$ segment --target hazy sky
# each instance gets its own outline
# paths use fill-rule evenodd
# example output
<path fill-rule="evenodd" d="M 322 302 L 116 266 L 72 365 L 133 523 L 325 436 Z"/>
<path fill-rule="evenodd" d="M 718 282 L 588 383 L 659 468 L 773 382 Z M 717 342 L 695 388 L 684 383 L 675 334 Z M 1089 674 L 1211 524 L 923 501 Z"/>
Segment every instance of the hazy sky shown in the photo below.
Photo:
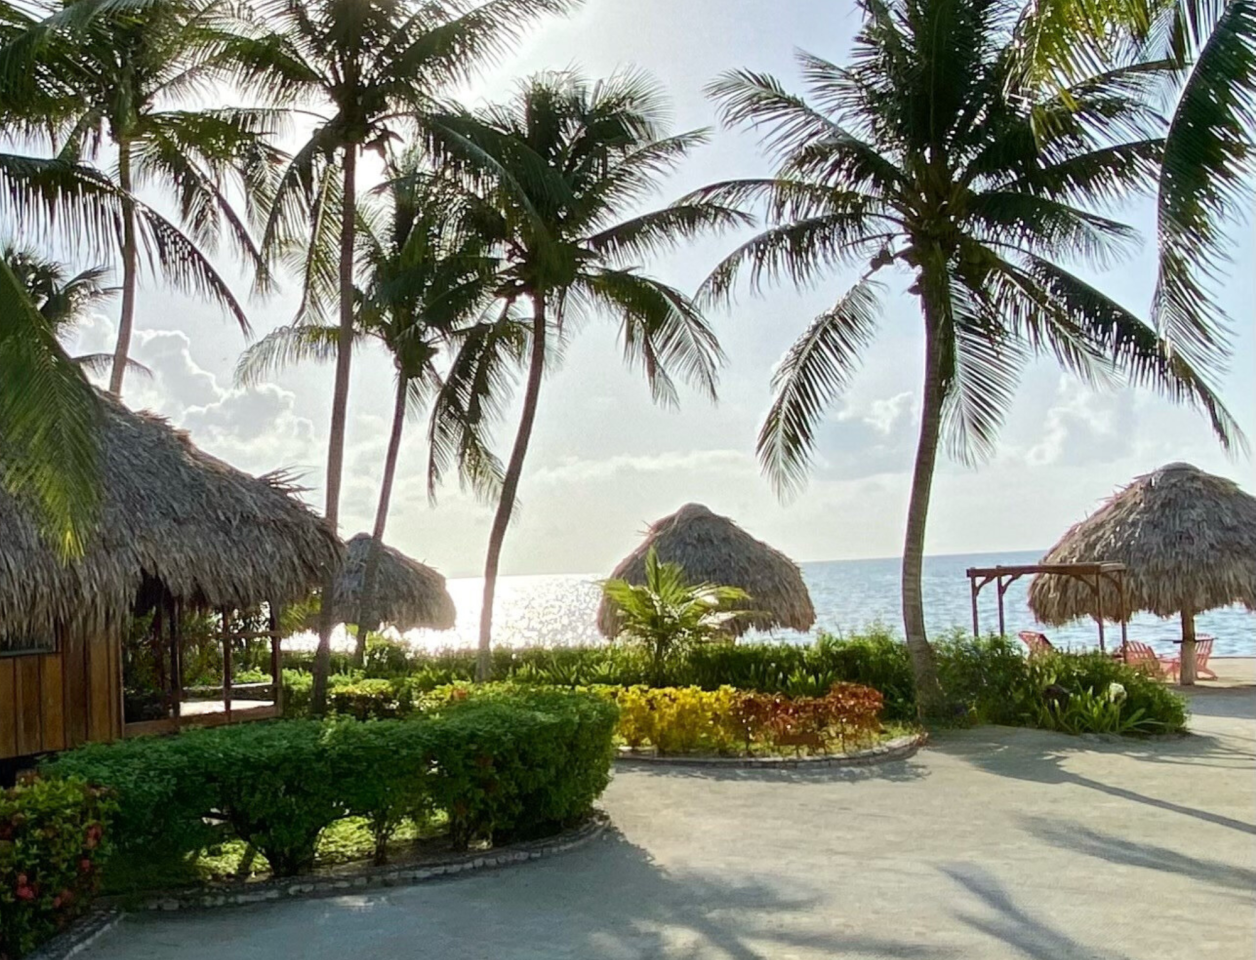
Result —
<path fill-rule="evenodd" d="M 849 395 L 833 408 L 820 434 L 820 458 L 807 491 L 790 503 L 777 502 L 754 462 L 754 440 L 767 404 L 772 367 L 809 321 L 850 285 L 852 270 L 803 295 L 784 287 L 712 317 L 728 356 L 717 406 L 687 391 L 678 410 L 654 407 L 642 378 L 623 366 L 611 321 L 591 322 L 578 334 L 561 369 L 543 385 L 538 422 L 520 493 L 521 506 L 504 550 L 503 573 L 605 572 L 636 543 L 644 525 L 689 501 L 703 502 L 800 560 L 899 555 L 915 436 L 923 350 L 916 302 L 897 285 L 888 297 L 883 332 Z M 1118 486 L 1166 462 L 1184 459 L 1253 487 L 1251 461 L 1226 459 L 1202 417 L 1135 390 L 1094 394 L 1045 363 L 1027 372 L 994 461 L 974 470 L 944 462 L 935 485 L 927 549 L 934 554 L 1044 548 Z M 724 69 L 743 66 L 775 73 L 800 91 L 791 55 L 799 47 L 841 63 L 858 22 L 850 4 L 837 0 L 592 0 L 567 21 L 548 21 L 466 95 L 471 102 L 508 93 L 515 78 L 542 68 L 576 66 L 595 77 L 625 65 L 648 69 L 671 93 L 677 129 L 712 126 L 716 117 L 701 87 Z M 155 372 L 151 381 L 130 375 L 126 401 L 165 414 L 207 450 L 253 473 L 289 466 L 301 474 L 311 502 L 320 506 L 333 371 L 328 367 L 298 367 L 257 390 L 241 391 L 232 386 L 232 371 L 245 339 L 215 308 L 166 294 L 150 284 L 139 296 L 135 357 Z M 426 500 L 422 425 L 415 422 L 403 447 L 388 534 L 389 542 L 455 577 L 479 574 L 492 511 L 451 485 L 433 508 Z M 377 353 L 360 353 L 354 362 L 341 533 L 368 529 L 375 506 L 392 397 L 392 366 Z M 1250 437 L 1256 438 L 1253 229 L 1236 225 L 1232 232 L 1236 268 L 1223 298 L 1238 330 L 1234 363 L 1224 382 L 1224 397 Z M 718 131 L 659 195 L 660 204 L 713 179 L 763 174 L 767 168 L 752 136 Z M 692 290 L 737 239 L 726 235 L 648 264 L 658 276 Z M 1148 242 L 1141 254 L 1096 279 L 1128 307 L 1147 312 L 1154 275 L 1154 252 Z M 257 335 L 289 320 L 296 302 L 291 283 L 283 294 L 250 306 Z M 84 349 L 111 348 L 113 309 L 81 334 Z M 1149 237 L 1153 206 L 1144 199 L 1121 212 Z M 512 414 L 498 444 L 504 459 L 515 422 Z"/>

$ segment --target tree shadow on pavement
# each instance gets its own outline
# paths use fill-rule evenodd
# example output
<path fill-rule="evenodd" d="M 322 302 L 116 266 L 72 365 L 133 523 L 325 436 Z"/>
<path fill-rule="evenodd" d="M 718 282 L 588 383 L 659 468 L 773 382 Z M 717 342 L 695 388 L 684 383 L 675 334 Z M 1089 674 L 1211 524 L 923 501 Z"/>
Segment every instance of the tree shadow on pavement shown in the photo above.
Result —
<path fill-rule="evenodd" d="M 1127 954 L 1109 951 L 1100 952 L 1091 945 L 1083 944 L 1035 916 L 1015 902 L 1007 889 L 987 869 L 971 864 L 958 864 L 940 868 L 943 873 L 975 897 L 987 910 L 986 916 L 957 908 L 953 914 L 960 922 L 988 936 L 1003 942 L 1018 954 L 1037 960 L 1068 960 L 1073 957 L 1089 960 L 1129 960 Z"/>
<path fill-rule="evenodd" d="M 1081 753 L 1109 753 L 1115 755 L 1132 756 L 1125 743 L 1093 741 L 1074 747 L 1075 741 L 1063 734 L 1018 728 L 991 728 L 968 732 L 973 735 L 935 740 L 935 748 L 971 764 L 976 768 L 995 775 L 1045 784 L 1066 784 L 1079 786 L 1132 802 L 1139 803 L 1256 836 L 1256 824 L 1206 810 L 1155 797 L 1068 770 L 1062 765 L 1070 756 Z M 1196 749 L 1197 745 L 1188 745 L 1186 749 Z M 1173 749 L 1181 751 L 1181 747 L 1174 744 Z"/>
<path fill-rule="evenodd" d="M 1049 844 L 1109 862 L 1164 872 L 1240 892 L 1240 901 L 1249 902 L 1251 891 L 1256 889 L 1256 870 L 1213 860 L 1191 856 L 1163 846 L 1139 842 L 1098 830 L 1076 821 L 1067 823 L 1042 817 L 1028 816 L 1022 818 L 1024 828 L 1032 835 Z"/>

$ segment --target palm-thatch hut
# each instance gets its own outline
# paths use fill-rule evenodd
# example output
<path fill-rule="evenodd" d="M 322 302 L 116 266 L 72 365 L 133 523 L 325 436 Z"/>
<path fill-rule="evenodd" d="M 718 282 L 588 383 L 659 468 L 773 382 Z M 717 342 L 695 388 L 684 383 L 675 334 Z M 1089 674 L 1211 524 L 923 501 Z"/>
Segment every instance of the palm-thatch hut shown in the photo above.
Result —
<path fill-rule="evenodd" d="M 690 582 L 739 587 L 751 598 L 741 606 L 754 613 L 730 620 L 726 628 L 734 638 L 752 628 L 765 629 L 781 626 L 800 631 L 809 630 L 815 621 L 814 607 L 798 566 L 784 554 L 745 532 L 733 520 L 716 514 L 702 504 L 690 503 L 650 526 L 642 543 L 617 566 L 610 577 L 641 585 L 645 580 L 645 559 L 652 546 L 660 561 L 680 564 Z M 617 613 L 604 597 L 598 611 L 598 628 L 604 636 L 615 637 L 619 628 Z"/>
<path fill-rule="evenodd" d="M 388 625 L 400 631 L 422 628 L 446 630 L 455 626 L 456 612 L 453 601 L 446 588 L 445 576 L 390 546 L 383 545 L 376 574 L 372 614 L 377 623 Z M 366 562 L 372 540 L 371 534 L 359 533 L 348 542 L 345 561 L 336 583 L 333 618 L 338 622 L 358 622 Z"/>
<path fill-rule="evenodd" d="M 1230 480 L 1209 474 L 1187 463 L 1173 463 L 1136 479 L 1089 517 L 1073 526 L 1047 554 L 1043 563 L 1068 563 L 1098 558 L 1126 565 L 1124 605 L 1113 586 L 1103 586 L 1102 607 L 1105 614 L 1123 621 L 1139 610 L 1182 620 L 1182 683 L 1194 682 L 1195 614 L 1239 602 L 1256 611 L 1256 499 Z M 1097 613 L 1094 591 L 1068 578 L 1039 574 L 1030 585 L 1029 604 L 1037 620 L 1054 626 Z"/>
<path fill-rule="evenodd" d="M 0 758 L 27 755 L 130 734 L 177 727 L 181 721 L 221 722 L 233 719 L 229 673 L 233 635 L 224 636 L 225 689 L 215 711 L 202 704 L 181 714 L 180 623 L 185 610 L 222 612 L 224 634 L 235 610 L 269 609 L 270 628 L 247 639 L 272 638 L 274 672 L 278 665 L 277 615 L 284 604 L 304 600 L 341 561 L 343 547 L 328 524 L 295 497 L 295 488 L 281 475 L 253 477 L 197 449 L 186 436 L 155 415 L 134 412 L 102 394 L 98 433 L 101 500 L 97 524 L 81 558 L 61 562 L 39 533 L 29 506 L 0 490 Z M 131 730 L 123 710 L 123 639 L 137 616 L 153 616 L 153 643 L 167 669 L 164 721 Z M 278 683 L 274 696 L 259 714 L 274 715 L 278 711 Z"/>

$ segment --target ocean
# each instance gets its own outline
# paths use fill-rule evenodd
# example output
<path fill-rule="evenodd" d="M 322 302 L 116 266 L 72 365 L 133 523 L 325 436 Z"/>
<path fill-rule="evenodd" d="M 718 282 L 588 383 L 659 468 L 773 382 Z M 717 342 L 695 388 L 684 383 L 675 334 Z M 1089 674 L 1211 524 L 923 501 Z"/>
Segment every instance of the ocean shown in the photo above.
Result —
<path fill-rule="evenodd" d="M 588 644 L 604 642 L 594 626 L 602 573 L 502 577 L 498 583 L 493 635 L 495 645 Z M 814 562 L 800 564 L 816 610 L 817 622 L 809 635 L 785 630 L 747 637 L 803 643 L 819 632 L 849 633 L 880 621 L 901 635 L 898 558 L 865 560 Z M 935 633 L 954 627 L 972 629 L 967 567 L 1034 563 L 1042 555 L 1040 551 L 926 557 L 924 568 L 925 613 L 929 629 Z M 459 612 L 453 631 L 412 631 L 404 637 L 418 647 L 474 646 L 477 637 L 482 588 L 480 577 L 449 580 L 447 585 Z M 1197 632 L 1216 637 L 1214 655 L 1256 656 L 1256 615 L 1241 608 L 1223 608 L 1197 617 Z M 1006 624 L 1010 636 L 1023 629 L 1042 629 L 1057 646 L 1084 649 L 1097 647 L 1097 630 L 1090 620 L 1060 628 L 1044 628 L 1034 622 L 1026 603 L 1028 578 L 1011 585 L 1005 597 Z M 1178 622 L 1140 614 L 1131 621 L 1129 637 L 1149 643 L 1161 653 L 1174 654 Z M 980 613 L 983 632 L 997 630 L 997 608 L 992 585 L 981 593 Z M 1119 642 L 1119 627 L 1110 625 L 1106 639 Z"/>

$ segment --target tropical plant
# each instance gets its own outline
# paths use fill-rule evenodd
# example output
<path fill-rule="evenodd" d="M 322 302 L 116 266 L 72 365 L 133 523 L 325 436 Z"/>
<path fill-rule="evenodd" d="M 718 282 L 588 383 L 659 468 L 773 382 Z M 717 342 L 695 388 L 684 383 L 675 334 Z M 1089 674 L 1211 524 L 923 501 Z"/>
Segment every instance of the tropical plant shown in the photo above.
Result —
<path fill-rule="evenodd" d="M 237 42 L 232 51 L 239 81 L 274 102 L 292 109 L 314 129 L 281 173 L 264 227 L 263 246 L 269 258 L 288 257 L 301 277 L 302 295 L 296 322 L 309 318 L 326 322 L 329 305 L 338 304 L 336 359 L 325 490 L 325 517 L 334 527 L 338 524 L 351 353 L 355 326 L 355 267 L 358 158 L 365 149 L 385 154 L 404 126 L 433 107 L 436 97 L 453 83 L 467 78 L 487 59 L 499 53 L 528 24 L 544 14 L 570 9 L 574 0 L 490 0 L 471 7 L 456 0 L 252 0 L 258 32 Z M 318 712 L 325 708 L 332 612 L 329 604 L 321 617 L 313 702 Z M 330 573 L 324 590 L 329 596 L 333 585 Z"/>
<path fill-rule="evenodd" d="M 722 354 L 715 336 L 689 296 L 633 267 L 642 256 L 665 250 L 708 229 L 746 222 L 741 214 L 715 202 L 696 201 L 629 216 L 628 212 L 656 190 L 658 179 L 707 138 L 704 130 L 668 135 L 659 89 L 641 73 L 622 72 L 593 84 L 575 73 L 543 73 L 524 82 L 514 100 L 474 112 L 455 110 L 430 116 L 425 125 L 427 147 L 482 205 L 472 216 L 477 229 L 499 246 L 504 260 L 498 294 L 507 305 L 521 301 L 532 309 L 527 379 L 519 425 L 502 481 L 487 551 L 479 641 L 479 677 L 486 680 L 491 672 L 492 611 L 501 550 L 514 505 L 536 414 L 542 378 L 583 313 L 601 312 L 618 320 L 626 361 L 642 367 L 656 402 L 676 403 L 675 374 L 713 398 Z M 429 479 L 434 484 L 453 457 L 468 453 L 478 468 L 486 447 L 461 432 L 457 443 L 434 444 Z M 456 360 L 450 395 L 457 395 L 459 365 Z M 438 419 L 448 406 L 438 397 L 435 414 Z M 464 426 L 468 419 L 456 408 L 456 422 Z M 485 396 L 469 384 L 464 395 Z"/>
<path fill-rule="evenodd" d="M 942 710 L 942 694 L 925 629 L 921 591 L 921 565 L 930 494 L 940 440 L 965 463 L 988 457 L 1024 366 L 1036 357 L 1054 357 L 1066 370 L 1093 385 L 1120 378 L 1204 409 L 1225 446 L 1241 442 L 1241 433 L 1213 390 L 1209 371 L 1159 337 L 1152 327 L 1064 266 L 1069 259 L 1103 265 L 1127 249 L 1137 236 L 1131 228 L 1093 211 L 1148 183 L 1164 152 L 1163 123 L 1144 97 L 1164 67 L 1144 63 L 1092 77 L 1037 97 L 1017 86 L 1009 42 L 1018 7 L 1013 0 L 861 0 L 864 19 L 850 67 L 839 67 L 808 53 L 798 57 L 811 102 L 790 93 L 774 77 L 743 70 L 726 74 L 709 87 L 726 123 L 759 130 L 778 165 L 775 178 L 715 183 L 691 199 L 764 204 L 773 225 L 726 257 L 704 284 L 707 297 L 726 300 L 746 267 L 753 287 L 784 277 L 808 286 L 839 265 L 862 263 L 862 276 L 794 344 L 773 377 L 774 399 L 758 439 L 759 460 L 779 492 L 796 489 L 805 479 L 824 409 L 847 387 L 879 328 L 880 275 L 894 268 L 920 303 L 925 356 L 919 437 L 908 509 L 902 569 L 903 617 L 921 708 L 928 715 Z"/>
<path fill-rule="evenodd" d="M 1229 261 L 1227 221 L 1244 217 L 1252 206 L 1253 167 L 1250 161 L 1256 130 L 1256 1 L 1240 0 L 1055 0 L 1035 7 L 1018 25 L 1014 50 L 1024 73 L 1022 83 L 1039 86 L 1057 84 L 1142 59 L 1162 60 L 1170 66 L 1164 92 L 1177 97 L 1165 137 L 1156 195 L 1159 265 L 1153 315 L 1161 334 L 1198 369 L 1223 365 L 1229 354 L 1223 311 L 1213 295 Z"/>
<path fill-rule="evenodd" d="M 363 286 L 356 294 L 355 340 L 374 339 L 384 346 L 393 360 L 397 379 L 390 431 L 370 549 L 366 560 L 357 623 L 356 664 L 362 666 L 369 632 L 378 629 L 374 590 L 405 422 L 442 383 L 435 361 L 466 338 L 483 336 L 483 325 L 519 342 L 521 334 L 517 324 L 499 322 L 495 314 L 482 321 L 480 315 L 492 298 L 496 260 L 486 254 L 482 240 L 461 222 L 448 184 L 421 171 L 412 155 L 390 169 L 388 181 L 359 206 L 356 257 Z M 285 365 L 305 359 L 328 361 L 336 357 L 339 327 L 307 318 L 306 322 L 278 327 L 243 353 L 237 369 L 237 382 L 251 385 Z"/>
<path fill-rule="evenodd" d="M 32 302 L 24 286 L 7 262 L 0 261 L 0 400 L 0 481 L 9 492 L 29 499 L 37 508 L 44 534 L 63 558 L 81 553 L 99 501 L 95 435 L 96 398 L 78 366 L 67 357 L 57 339 L 55 329 Z"/>
<path fill-rule="evenodd" d="M 280 155 L 264 142 L 273 121 L 268 113 L 247 109 L 180 109 L 218 79 L 224 79 L 236 21 L 232 6 L 221 0 L 32 0 L 19 6 L 6 4 L 0 15 L 11 39 L 0 55 L 0 90 L 18 129 L 29 135 L 49 134 L 63 161 L 94 161 L 108 142 L 117 152 L 115 179 L 120 212 L 109 233 L 122 265 L 120 323 L 110 378 L 110 393 L 120 395 L 130 349 L 142 252 L 159 276 L 177 288 L 209 297 L 222 305 L 247 332 L 248 323 L 243 309 L 206 255 L 224 232 L 255 269 L 259 286 L 265 286 L 266 272 L 243 219 L 230 203 L 228 183 L 233 180 L 249 204 Z M 141 208 L 132 192 L 149 183 L 174 193 L 187 234 L 150 208 Z M 29 104 L 23 104 L 23 94 L 34 94 Z"/>
<path fill-rule="evenodd" d="M 660 561 L 652 547 L 647 554 L 644 567 L 645 581 L 639 585 L 620 579 L 607 580 L 601 588 L 615 608 L 619 627 L 618 637 L 644 648 L 649 659 L 652 684 L 663 685 L 668 663 L 676 656 L 699 644 L 728 638 L 725 629 L 731 620 L 745 613 L 731 608 L 750 599 L 749 595 L 739 588 L 706 583 L 690 584 L 680 564 Z"/>

